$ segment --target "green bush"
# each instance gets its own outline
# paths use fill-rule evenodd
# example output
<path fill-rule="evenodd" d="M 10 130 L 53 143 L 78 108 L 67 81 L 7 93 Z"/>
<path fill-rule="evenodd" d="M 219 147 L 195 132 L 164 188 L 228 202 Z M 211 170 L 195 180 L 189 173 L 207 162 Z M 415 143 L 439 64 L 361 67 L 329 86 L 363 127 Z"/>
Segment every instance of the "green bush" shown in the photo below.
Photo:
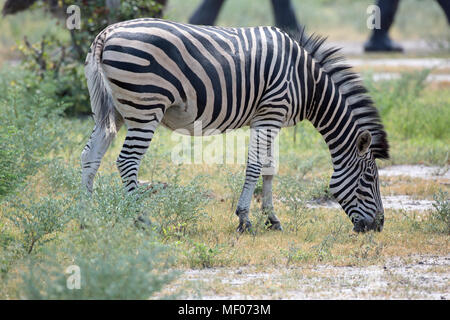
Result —
<path fill-rule="evenodd" d="M 16 190 L 23 184 L 25 178 L 34 172 L 48 161 L 49 157 L 63 147 L 67 134 L 65 128 L 61 125 L 59 116 L 63 108 L 61 103 L 37 90 L 28 90 L 24 80 L 12 80 L 6 85 L 6 78 L 0 84 L 3 95 L 0 99 L 0 198 Z M 22 76 L 26 79 L 31 73 L 25 72 L 17 74 L 18 78 Z"/>
<path fill-rule="evenodd" d="M 189 264 L 191 268 L 195 268 L 199 267 L 204 268 L 209 268 L 213 267 L 216 263 L 216 256 L 220 253 L 220 249 L 217 245 L 213 247 L 208 246 L 203 243 L 193 243 L 193 248 L 185 253 L 188 260 Z"/>
<path fill-rule="evenodd" d="M 29 204 L 22 199 L 15 199 L 9 202 L 10 210 L 7 211 L 7 217 L 17 228 L 21 234 L 21 241 L 24 248 L 29 255 L 35 246 L 49 240 L 52 234 L 63 229 L 69 218 L 65 213 L 65 209 L 68 205 L 66 199 L 54 199 L 47 197 L 43 197 L 38 199 L 31 199 Z"/>
<path fill-rule="evenodd" d="M 97 34 L 110 24 L 114 22 L 143 17 L 150 17 L 160 14 L 161 5 L 152 0 L 142 0 L 120 1 L 120 5 L 115 11 L 106 7 L 106 0 L 99 0 L 86 2 L 79 0 L 72 0 L 59 3 L 63 10 L 71 5 L 78 5 L 81 10 L 81 29 L 69 30 L 70 36 L 61 41 L 61 35 L 50 34 L 42 38 L 40 42 L 31 44 L 26 40 L 19 48 L 23 54 L 23 66 L 34 73 L 34 78 L 30 78 L 28 82 L 29 87 L 36 89 L 45 86 L 53 90 L 45 90 L 50 97 L 56 97 L 65 104 L 65 113 L 72 116 L 82 114 L 86 115 L 91 114 L 90 102 L 84 74 L 84 62 L 90 46 Z M 65 23 L 60 24 L 65 27 Z"/>
<path fill-rule="evenodd" d="M 436 194 L 433 195 L 434 202 L 433 205 L 434 209 L 432 212 L 431 217 L 429 222 L 432 227 L 432 229 L 441 232 L 445 233 L 450 234 L 450 200 L 449 193 L 440 189 Z"/>
<path fill-rule="evenodd" d="M 41 183 L 38 189 L 30 180 L 30 188 L 25 188 L 22 193 L 9 196 L 3 211 L 5 219 L 0 226 L 1 235 L 0 240 L 0 265 L 3 281 L 2 286 L 9 283 L 20 284 L 8 286 L 10 295 L 15 296 L 11 286 L 17 289 L 17 297 L 28 299 L 147 299 L 173 280 L 177 273 L 171 270 L 174 262 L 174 255 L 168 246 L 161 244 L 158 234 L 148 229 L 140 229 L 135 226 L 136 217 L 146 209 L 149 191 L 137 192 L 130 195 L 125 193 L 117 175 L 99 176 L 97 186 L 92 195 L 87 195 L 79 185 L 78 170 L 57 158 L 42 169 L 42 174 L 51 177 Z M 73 265 L 79 267 L 81 272 L 81 289 L 71 289 L 66 286 L 68 280 L 67 267 Z M 14 264 L 28 266 L 26 270 L 18 274 L 9 272 Z"/>
<path fill-rule="evenodd" d="M 300 177 L 296 176 L 281 176 L 277 179 L 281 182 L 277 185 L 277 191 L 278 197 L 286 208 L 290 218 L 287 224 L 287 229 L 296 233 L 299 231 L 300 227 L 307 223 L 306 217 L 309 209 L 307 206 L 307 201 L 310 200 L 310 191 Z"/>
<path fill-rule="evenodd" d="M 174 260 L 167 253 L 166 247 L 137 231 L 136 235 L 130 235 L 130 230 L 122 225 L 115 227 L 113 231 L 108 229 L 97 230 L 93 232 L 89 230 L 81 230 L 75 238 L 75 244 L 65 243 L 68 249 L 51 248 L 43 260 L 39 262 L 30 262 L 28 270 L 20 287 L 20 295 L 26 299 L 143 299 L 147 299 L 159 291 L 176 277 L 177 273 L 170 270 Z M 71 282 L 69 277 L 75 275 L 66 272 L 70 271 L 69 266 L 79 267 L 80 283 L 79 289 L 67 285 Z M 62 250 L 67 259 L 59 257 Z"/>
<path fill-rule="evenodd" d="M 186 185 L 179 185 L 175 179 L 167 185 L 159 184 L 152 189 L 152 193 L 147 202 L 147 207 L 150 209 L 149 216 L 158 231 L 165 236 L 183 236 L 189 231 L 196 231 L 196 222 L 207 217 L 205 210 L 205 206 L 209 200 L 207 196 L 200 186 L 199 181 L 195 179 Z"/>

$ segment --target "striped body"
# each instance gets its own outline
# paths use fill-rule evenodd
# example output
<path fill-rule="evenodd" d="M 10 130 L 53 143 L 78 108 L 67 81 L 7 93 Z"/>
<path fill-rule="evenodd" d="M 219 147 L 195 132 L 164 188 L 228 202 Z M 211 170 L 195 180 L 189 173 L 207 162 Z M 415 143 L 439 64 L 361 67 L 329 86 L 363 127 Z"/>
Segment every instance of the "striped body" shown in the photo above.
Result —
<path fill-rule="evenodd" d="M 167 109 L 161 123 L 172 129 L 185 129 L 193 135 L 194 122 L 202 123 L 203 135 L 212 132 L 223 132 L 249 125 L 258 125 L 258 120 L 263 117 L 265 126 L 270 125 L 277 127 L 293 125 L 302 119 L 308 100 L 308 81 L 311 87 L 313 79 L 309 75 L 312 61 L 307 52 L 283 32 L 273 27 L 241 28 L 232 29 L 213 27 L 200 27 L 158 20 L 148 19 L 118 24 L 105 31 L 103 49 L 102 62 L 116 101 L 116 107 L 120 113 L 132 115 L 140 120 L 151 119 L 148 111 L 159 107 Z M 267 121 L 268 117 L 273 117 L 273 122 Z M 303 86 L 305 92 L 300 91 Z"/>
<path fill-rule="evenodd" d="M 245 184 L 237 208 L 241 229 L 249 226 L 248 211 L 256 182 L 262 171 L 264 196 L 263 209 L 272 210 L 271 184 L 273 172 L 263 169 L 273 166 L 272 158 L 263 163 L 260 151 L 265 150 L 270 155 L 271 145 L 280 128 L 293 125 L 307 118 L 320 132 L 329 146 L 335 171 L 331 180 L 330 189 L 357 227 L 358 223 L 364 228 L 374 226 L 375 216 L 383 215 L 375 159 L 387 157 L 387 141 L 377 113 L 355 74 L 347 71 L 349 67 L 335 62 L 335 49 L 322 49 L 323 38 L 313 38 L 296 40 L 275 27 L 227 28 L 188 25 L 158 19 L 138 19 L 112 25 L 98 35 L 86 60 L 86 73 L 96 127 L 83 153 L 84 182 L 91 190 L 93 177 L 114 133 L 125 122 L 129 131 L 117 162 L 118 167 L 127 189 L 131 191 L 138 186 L 137 173 L 140 161 L 148 147 L 159 122 L 180 133 L 208 135 L 221 133 L 246 126 L 253 128 L 250 141 Z M 279 228 L 279 222 L 273 212 L 269 212 L 269 222 Z M 94 143 L 96 150 L 91 152 Z"/>

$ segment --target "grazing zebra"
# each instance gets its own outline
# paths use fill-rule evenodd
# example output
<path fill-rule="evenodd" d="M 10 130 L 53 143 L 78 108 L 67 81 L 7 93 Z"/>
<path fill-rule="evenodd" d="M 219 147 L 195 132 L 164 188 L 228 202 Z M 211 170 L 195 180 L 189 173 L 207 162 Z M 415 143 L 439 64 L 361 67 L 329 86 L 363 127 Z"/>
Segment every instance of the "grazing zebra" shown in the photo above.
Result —
<path fill-rule="evenodd" d="M 334 169 L 330 184 L 330 190 L 354 224 L 354 231 L 381 230 L 384 222 L 384 212 L 380 194 L 376 158 L 388 159 L 388 146 L 386 134 L 377 111 L 357 75 L 349 71 L 350 67 L 344 64 L 336 48 L 323 48 L 324 39 L 318 36 L 293 38 L 275 27 L 227 28 L 183 24 L 157 19 L 138 19 L 110 25 L 96 37 L 87 56 L 85 69 L 95 125 L 92 135 L 82 153 L 82 182 L 92 192 L 94 177 L 108 146 L 123 123 L 127 126 L 126 140 L 116 162 L 127 191 L 133 191 L 139 184 L 137 177 L 139 164 L 151 141 L 156 128 L 160 123 L 173 130 L 180 129 L 192 135 L 197 131 L 193 128 L 200 123 L 202 131 L 220 133 L 250 125 L 251 131 L 245 181 L 236 211 L 239 218 L 238 231 L 242 232 L 251 226 L 248 215 L 252 196 L 257 180 L 263 174 L 263 210 L 267 213 L 269 228 L 281 229 L 280 221 L 273 212 L 272 197 L 273 160 L 270 153 L 271 144 L 282 127 L 293 126 L 305 119 L 309 120 L 322 135 L 329 148 Z"/>

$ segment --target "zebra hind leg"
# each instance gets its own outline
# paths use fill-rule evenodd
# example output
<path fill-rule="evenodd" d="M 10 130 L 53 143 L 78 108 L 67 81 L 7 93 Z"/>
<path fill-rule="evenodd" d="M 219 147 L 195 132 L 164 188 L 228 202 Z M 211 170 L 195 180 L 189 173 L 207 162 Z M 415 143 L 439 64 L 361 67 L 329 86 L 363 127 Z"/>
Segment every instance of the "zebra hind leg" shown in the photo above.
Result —
<path fill-rule="evenodd" d="M 121 151 L 116 162 L 120 175 L 127 191 L 130 192 L 136 189 L 140 184 L 138 181 L 138 172 L 141 160 L 148 148 L 153 137 L 155 130 L 159 123 L 159 121 L 156 117 L 144 125 L 139 125 L 136 123 L 128 123 L 128 131 Z"/>
<path fill-rule="evenodd" d="M 81 155 L 82 175 L 82 183 L 87 189 L 91 193 L 93 189 L 93 184 L 94 178 L 99 168 L 101 161 L 109 146 L 112 141 L 115 137 L 115 133 L 108 133 L 101 127 L 96 125 L 94 128 L 92 133 L 88 142 L 84 148 Z M 118 131 L 123 123 L 121 117 L 116 117 L 116 127 Z"/>

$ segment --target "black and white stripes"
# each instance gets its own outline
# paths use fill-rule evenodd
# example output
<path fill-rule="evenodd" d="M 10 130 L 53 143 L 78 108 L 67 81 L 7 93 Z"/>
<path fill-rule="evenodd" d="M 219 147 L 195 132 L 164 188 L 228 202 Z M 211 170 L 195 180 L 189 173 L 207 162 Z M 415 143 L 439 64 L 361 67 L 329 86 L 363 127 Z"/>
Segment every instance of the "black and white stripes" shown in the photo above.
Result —
<path fill-rule="evenodd" d="M 191 135 L 197 134 L 199 123 L 202 135 L 220 133 L 245 126 L 251 126 L 253 137 L 250 142 L 245 184 L 238 205 L 237 213 L 240 218 L 240 231 L 249 226 L 248 212 L 255 184 L 263 168 L 273 160 L 263 161 L 260 153 L 254 151 L 264 149 L 265 156 L 281 127 L 292 126 L 304 119 L 310 120 L 323 136 L 329 146 L 335 170 L 331 183 L 331 189 L 357 227 L 372 228 L 371 222 L 383 213 L 374 158 L 387 158 L 386 136 L 377 113 L 356 75 L 348 71 L 348 67 L 337 63 L 336 49 L 322 49 L 323 38 L 294 39 L 275 27 L 226 28 L 188 25 L 156 19 L 137 19 L 112 25 L 98 35 L 86 60 L 86 72 L 96 126 L 89 142 L 83 153 L 83 180 L 89 190 L 98 167 L 89 163 L 99 163 L 115 132 L 124 121 L 128 129 L 126 140 L 116 163 L 128 191 L 136 189 L 139 164 L 149 145 L 159 122 L 172 130 L 181 129 Z M 278 218 L 273 213 L 271 201 L 262 201 L 273 228 L 281 228 Z M 264 183 L 272 184 L 271 171 L 263 169 Z M 262 189 L 271 191 L 271 186 L 267 185 Z"/>

